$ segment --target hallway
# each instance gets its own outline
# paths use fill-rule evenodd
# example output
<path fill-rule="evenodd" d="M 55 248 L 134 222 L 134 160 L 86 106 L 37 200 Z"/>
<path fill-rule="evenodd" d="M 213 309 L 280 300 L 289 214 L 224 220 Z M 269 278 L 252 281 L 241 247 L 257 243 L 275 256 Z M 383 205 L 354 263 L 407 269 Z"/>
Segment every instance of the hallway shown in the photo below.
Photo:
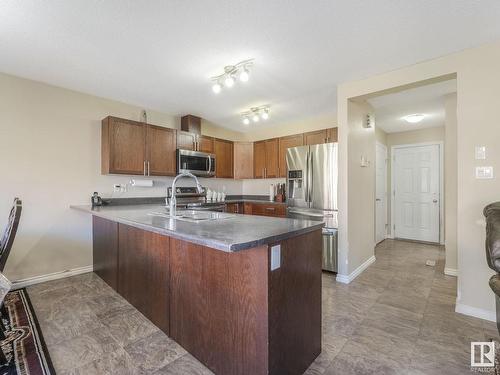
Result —
<path fill-rule="evenodd" d="M 323 353 L 306 373 L 313 374 L 470 374 L 470 341 L 486 341 L 491 337 L 499 337 L 494 323 L 455 313 L 456 287 L 456 278 L 444 275 L 444 247 L 393 240 L 385 240 L 375 248 L 376 262 L 351 283 L 347 285 L 336 282 L 333 276 L 325 276 L 323 281 Z M 436 267 L 425 266 L 426 259 L 436 260 Z"/>

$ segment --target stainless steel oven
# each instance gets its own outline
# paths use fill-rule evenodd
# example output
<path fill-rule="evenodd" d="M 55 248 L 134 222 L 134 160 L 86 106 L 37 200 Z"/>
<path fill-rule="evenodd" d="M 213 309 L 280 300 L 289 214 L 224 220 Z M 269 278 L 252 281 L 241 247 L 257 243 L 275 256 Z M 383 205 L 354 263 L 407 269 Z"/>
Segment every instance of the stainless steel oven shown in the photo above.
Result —
<path fill-rule="evenodd" d="M 177 173 L 189 172 L 197 176 L 210 177 L 215 175 L 216 161 L 215 155 L 213 154 L 203 152 L 177 149 Z"/>

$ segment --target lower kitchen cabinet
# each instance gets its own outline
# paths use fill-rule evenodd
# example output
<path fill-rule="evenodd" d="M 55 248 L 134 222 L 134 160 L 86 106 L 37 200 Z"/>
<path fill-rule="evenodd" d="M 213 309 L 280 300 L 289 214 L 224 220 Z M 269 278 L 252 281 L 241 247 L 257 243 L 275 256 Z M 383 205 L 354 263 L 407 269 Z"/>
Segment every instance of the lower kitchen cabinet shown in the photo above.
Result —
<path fill-rule="evenodd" d="M 274 204 L 256 203 L 252 203 L 252 215 L 268 216 L 275 217 L 286 217 L 286 209 L 285 205 L 281 204 Z"/>
<path fill-rule="evenodd" d="M 119 275 L 118 280 L 118 292 L 145 316 L 168 335 L 169 331 L 169 301 L 170 263 L 169 259 L 170 253 L 169 237 L 146 231 L 125 225 L 119 223 L 119 238 L 118 247 L 119 251 L 118 262 Z"/>
<path fill-rule="evenodd" d="M 238 213 L 242 214 L 244 210 L 243 209 L 243 204 L 241 203 L 227 203 L 226 206 L 226 212 L 233 213 Z"/>
<path fill-rule="evenodd" d="M 116 291 L 118 288 L 118 223 L 94 216 L 92 217 L 93 223 L 93 271 L 111 287 Z"/>

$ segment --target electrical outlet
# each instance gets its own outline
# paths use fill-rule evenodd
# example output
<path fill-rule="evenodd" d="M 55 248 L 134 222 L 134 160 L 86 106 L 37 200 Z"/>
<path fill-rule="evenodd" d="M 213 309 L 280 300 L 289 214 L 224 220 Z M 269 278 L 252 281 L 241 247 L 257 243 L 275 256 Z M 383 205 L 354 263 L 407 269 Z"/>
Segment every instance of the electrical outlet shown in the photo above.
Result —
<path fill-rule="evenodd" d="M 271 247 L 271 271 L 275 270 L 279 268 L 280 268 L 281 258 L 281 247 L 280 245 L 276 245 Z"/>

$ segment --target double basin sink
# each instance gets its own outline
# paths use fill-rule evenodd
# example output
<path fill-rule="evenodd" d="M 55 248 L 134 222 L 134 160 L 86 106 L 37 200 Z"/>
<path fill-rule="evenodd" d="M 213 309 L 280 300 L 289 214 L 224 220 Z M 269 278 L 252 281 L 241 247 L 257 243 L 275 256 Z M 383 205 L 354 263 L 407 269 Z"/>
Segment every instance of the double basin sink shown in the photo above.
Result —
<path fill-rule="evenodd" d="M 191 210 L 177 210 L 176 215 L 172 217 L 169 213 L 168 207 L 166 212 L 152 212 L 147 215 L 161 217 L 183 221 L 190 222 L 198 222 L 214 220 L 223 220 L 228 219 L 234 217 L 234 215 L 229 214 L 222 212 L 205 211 Z"/>

